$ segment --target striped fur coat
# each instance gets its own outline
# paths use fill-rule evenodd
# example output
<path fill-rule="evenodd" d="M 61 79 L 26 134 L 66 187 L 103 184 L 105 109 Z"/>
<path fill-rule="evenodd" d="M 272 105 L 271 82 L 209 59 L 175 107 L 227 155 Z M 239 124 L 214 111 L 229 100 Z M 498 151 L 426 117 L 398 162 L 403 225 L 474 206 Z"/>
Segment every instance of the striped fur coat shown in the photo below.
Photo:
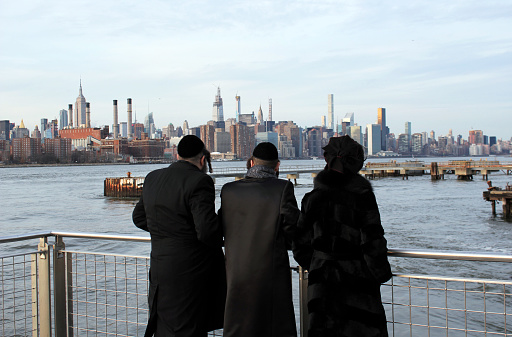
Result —
<path fill-rule="evenodd" d="M 309 337 L 388 336 L 385 313 L 381 302 L 380 285 L 390 279 L 392 275 L 387 258 L 387 246 L 375 197 L 369 182 L 358 174 L 343 174 L 325 169 L 316 177 L 314 190 L 305 195 L 302 202 L 302 210 L 298 225 L 298 230 L 293 249 L 295 259 L 301 266 L 309 271 L 308 302 L 309 318 Z"/>

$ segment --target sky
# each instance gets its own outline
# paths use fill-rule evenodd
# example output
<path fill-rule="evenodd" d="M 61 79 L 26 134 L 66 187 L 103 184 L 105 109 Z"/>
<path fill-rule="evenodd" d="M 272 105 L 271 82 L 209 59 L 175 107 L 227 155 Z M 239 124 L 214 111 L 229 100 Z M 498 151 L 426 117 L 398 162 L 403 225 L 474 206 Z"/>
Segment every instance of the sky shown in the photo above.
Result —
<path fill-rule="evenodd" d="M 41 118 L 57 119 L 60 110 L 75 102 L 81 81 L 85 98 L 91 105 L 91 124 L 96 127 L 112 123 L 112 99 L 119 102 L 119 121 L 126 121 L 126 98 L 132 98 L 137 120 L 142 123 L 148 112 L 153 112 L 156 126 L 161 128 L 171 123 L 180 127 L 186 119 L 191 127 L 201 125 L 212 119 L 212 109 L 218 85 L 224 102 L 224 118 L 235 117 L 235 96 L 240 95 L 242 113 L 257 112 L 260 106 L 267 118 L 269 97 L 273 102 L 273 120 L 292 120 L 301 127 L 321 125 L 321 116 L 327 114 L 327 95 L 333 93 L 335 118 L 339 119 L 352 112 L 358 125 L 376 123 L 378 107 L 386 107 L 388 127 L 397 135 L 405 131 L 405 122 L 411 121 L 413 133 L 434 130 L 437 136 L 446 135 L 450 129 L 466 138 L 470 129 L 481 129 L 487 135 L 510 140 L 512 132 L 512 2 L 504 0 L 368 1 L 363 0 L 229 1 L 175 0 L 116 1 L 21 0 L 0 2 L 0 120 L 7 119 L 18 124 L 23 120 L 31 131 Z"/>

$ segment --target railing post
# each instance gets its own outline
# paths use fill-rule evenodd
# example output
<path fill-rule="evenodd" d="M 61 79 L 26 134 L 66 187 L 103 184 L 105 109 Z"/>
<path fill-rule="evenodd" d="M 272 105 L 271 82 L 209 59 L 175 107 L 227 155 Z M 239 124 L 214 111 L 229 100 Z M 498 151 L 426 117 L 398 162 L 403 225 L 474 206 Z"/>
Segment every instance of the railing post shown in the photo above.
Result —
<path fill-rule="evenodd" d="M 39 311 L 38 304 L 39 306 L 38 291 L 38 265 L 37 260 L 38 262 L 38 254 L 32 254 L 31 259 L 31 279 L 32 301 L 32 337 L 38 337 L 39 333 L 38 334 Z"/>
<path fill-rule="evenodd" d="M 67 300 L 66 295 L 67 291 L 66 272 L 66 257 L 63 251 L 66 248 L 61 236 L 56 236 L 53 252 L 53 269 L 54 291 L 54 305 L 55 327 L 55 337 L 66 337 L 68 329 L 67 322 Z"/>
<path fill-rule="evenodd" d="M 300 337 L 308 337 L 309 318 L 308 307 L 307 308 L 308 298 L 307 294 L 308 282 L 308 272 L 299 266 L 299 291 L 300 313 Z"/>
<path fill-rule="evenodd" d="M 51 337 L 51 298 L 50 275 L 50 260 L 49 256 L 50 254 L 47 237 L 42 237 L 38 246 L 38 253 L 39 257 L 38 268 L 38 280 L 39 288 L 38 286 L 39 308 L 39 336 L 44 337 Z"/>

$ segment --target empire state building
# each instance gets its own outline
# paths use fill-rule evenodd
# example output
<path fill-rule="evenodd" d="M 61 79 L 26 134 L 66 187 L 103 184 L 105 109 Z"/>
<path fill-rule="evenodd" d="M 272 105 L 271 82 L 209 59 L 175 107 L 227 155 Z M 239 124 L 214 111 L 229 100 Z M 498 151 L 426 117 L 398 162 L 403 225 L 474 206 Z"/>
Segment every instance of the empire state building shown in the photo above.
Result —
<path fill-rule="evenodd" d="M 76 100 L 75 107 L 75 119 L 74 117 L 76 127 L 80 127 L 82 125 L 86 125 L 86 100 L 82 93 L 82 90 L 81 79 L 80 82 L 79 94 Z"/>

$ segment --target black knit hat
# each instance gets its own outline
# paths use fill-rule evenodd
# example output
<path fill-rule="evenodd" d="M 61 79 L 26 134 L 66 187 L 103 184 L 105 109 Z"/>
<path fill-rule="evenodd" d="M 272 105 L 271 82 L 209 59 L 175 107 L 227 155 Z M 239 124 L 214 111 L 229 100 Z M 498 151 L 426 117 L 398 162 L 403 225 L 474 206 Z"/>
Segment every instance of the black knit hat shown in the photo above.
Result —
<path fill-rule="evenodd" d="M 277 149 L 274 144 L 273 144 L 269 142 L 262 142 L 256 146 L 253 152 L 253 156 L 258 159 L 270 161 L 279 159 L 278 158 L 278 153 Z"/>
<path fill-rule="evenodd" d="M 199 154 L 204 148 L 204 144 L 202 140 L 196 136 L 192 135 L 185 135 L 180 141 L 177 148 L 179 156 L 183 158 L 191 158 Z"/>

